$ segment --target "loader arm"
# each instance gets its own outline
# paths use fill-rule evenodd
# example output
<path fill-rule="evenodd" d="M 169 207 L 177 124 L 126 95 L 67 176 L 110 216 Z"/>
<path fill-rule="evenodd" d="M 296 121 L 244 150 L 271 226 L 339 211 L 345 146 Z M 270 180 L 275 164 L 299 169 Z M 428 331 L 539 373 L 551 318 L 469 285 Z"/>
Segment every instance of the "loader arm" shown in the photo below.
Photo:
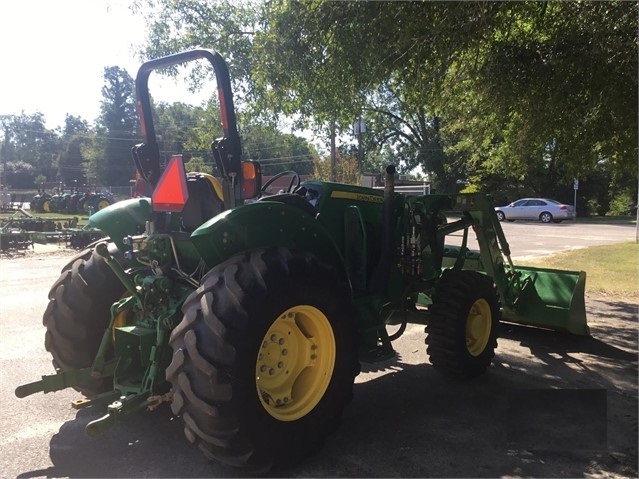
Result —
<path fill-rule="evenodd" d="M 579 335 L 589 335 L 585 309 L 585 272 L 526 267 L 514 265 L 511 256 L 510 248 L 489 196 L 478 194 L 454 196 L 453 209 L 462 215 L 461 223 L 467 222 L 475 232 L 479 247 L 478 258 L 478 269 L 492 277 L 501 296 L 503 309 L 503 319 L 511 322 L 568 332 Z M 442 228 L 440 234 L 446 233 L 450 225 Z"/>

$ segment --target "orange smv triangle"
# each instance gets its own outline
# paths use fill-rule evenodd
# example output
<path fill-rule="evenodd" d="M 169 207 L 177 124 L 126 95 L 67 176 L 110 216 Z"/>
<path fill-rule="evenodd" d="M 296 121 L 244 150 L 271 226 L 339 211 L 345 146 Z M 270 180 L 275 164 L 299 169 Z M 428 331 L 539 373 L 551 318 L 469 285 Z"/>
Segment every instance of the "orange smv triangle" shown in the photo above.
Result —
<path fill-rule="evenodd" d="M 153 211 L 181 212 L 188 198 L 188 193 L 185 172 L 182 155 L 172 156 L 155 189 L 152 196 Z"/>

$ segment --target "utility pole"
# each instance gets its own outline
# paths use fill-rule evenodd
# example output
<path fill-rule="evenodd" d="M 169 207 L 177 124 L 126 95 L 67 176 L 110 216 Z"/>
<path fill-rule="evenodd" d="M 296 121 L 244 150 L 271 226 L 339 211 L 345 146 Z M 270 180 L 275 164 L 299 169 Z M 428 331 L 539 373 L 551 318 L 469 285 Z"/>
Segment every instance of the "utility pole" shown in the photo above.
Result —
<path fill-rule="evenodd" d="M 638 190 L 637 199 L 636 224 L 636 237 L 635 239 L 636 243 L 639 243 L 639 148 L 635 149 L 637 156 L 637 176 Z"/>
<path fill-rule="evenodd" d="M 358 168 L 358 175 L 361 176 L 362 170 L 363 157 L 362 134 L 366 132 L 366 127 L 364 121 L 360 115 L 359 119 L 354 123 L 354 134 L 356 135 L 358 143 L 358 152 L 357 156 Z"/>
<path fill-rule="evenodd" d="M 574 194 L 573 205 L 575 217 L 575 223 L 577 219 L 577 193 L 579 186 L 579 180 L 576 178 L 574 178 Z"/>
<path fill-rule="evenodd" d="M 334 120 L 331 125 L 330 136 L 330 163 L 331 161 L 330 170 L 330 181 L 335 181 L 336 175 L 335 168 L 336 170 L 336 150 L 335 129 L 336 129 Z"/>

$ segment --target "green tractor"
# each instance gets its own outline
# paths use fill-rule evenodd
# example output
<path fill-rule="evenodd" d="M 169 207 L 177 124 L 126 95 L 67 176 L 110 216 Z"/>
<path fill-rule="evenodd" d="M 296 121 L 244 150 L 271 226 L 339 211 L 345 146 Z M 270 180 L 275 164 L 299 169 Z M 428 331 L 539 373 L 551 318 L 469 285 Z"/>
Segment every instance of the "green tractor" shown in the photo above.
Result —
<path fill-rule="evenodd" d="M 338 427 L 343 410 L 352 401 L 354 381 L 362 362 L 387 361 L 395 356 L 392 344 L 410 322 L 426 326 L 426 349 L 433 367 L 450 376 L 469 379 L 485 373 L 494 357 L 500 324 L 503 320 L 587 336 L 584 300 L 585 273 L 516 267 L 512 264 L 509 248 L 489 198 L 478 194 L 407 196 L 394 191 L 394 167 L 387 167 L 384 190 L 320 181 L 303 181 L 290 171 L 290 186 L 284 193 L 266 195 L 258 162 L 242 161 L 228 68 L 218 53 L 200 48 L 143 63 L 135 79 L 144 142 L 132 150 L 138 173 L 154 188 L 151 198 L 134 198 L 111 205 L 91 215 L 90 224 L 109 236 L 72 259 L 52 287 L 44 317 L 46 349 L 51 353 L 56 373 L 15 389 L 18 397 L 72 387 L 84 395 L 73 407 L 106 406 L 106 414 L 85 427 L 91 437 L 138 411 L 170 402 L 173 413 L 182 418 L 186 437 L 208 457 L 237 469 L 260 471 L 297 462 L 319 448 L 328 435 Z M 151 72 L 195 60 L 207 60 L 215 70 L 224 135 L 211 143 L 219 176 L 186 172 L 181 155 L 162 160 L 153 124 L 148 81 Z M 473 251 L 467 246 L 471 229 L 480 247 Z M 445 239 L 455 233 L 458 245 L 448 245 Z"/>

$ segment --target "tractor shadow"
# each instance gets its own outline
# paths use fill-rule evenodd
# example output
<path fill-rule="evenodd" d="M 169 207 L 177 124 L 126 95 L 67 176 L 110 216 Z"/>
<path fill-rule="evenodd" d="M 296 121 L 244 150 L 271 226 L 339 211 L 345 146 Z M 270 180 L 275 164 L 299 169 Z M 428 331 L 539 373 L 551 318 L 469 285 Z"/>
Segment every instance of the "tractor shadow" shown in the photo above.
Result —
<path fill-rule="evenodd" d="M 610 305 L 607 313 L 618 319 L 614 328 L 593 328 L 593 337 L 581 338 L 517 326 L 503 328 L 502 337 L 517 347 L 502 351 L 498 348 L 494 363 L 485 375 L 470 381 L 454 381 L 438 373 L 430 364 L 410 364 L 400 357 L 370 367 L 364 364 L 354 390 L 354 401 L 344 412 L 341 427 L 328 438 L 324 447 L 295 467 L 270 472 L 267 477 L 558 477 L 583 477 L 595 470 L 627 477 L 637 477 L 637 330 L 633 309 Z M 87 423 L 105 414 L 103 408 L 79 410 L 74 420 L 66 422 L 50 440 L 50 456 L 53 466 L 48 469 L 26 472 L 17 477 L 243 477 L 247 474 L 226 468 L 207 459 L 183 437 L 182 420 L 173 416 L 167 404 L 153 411 L 135 415 L 100 436 L 88 439 L 83 432 Z"/>
<path fill-rule="evenodd" d="M 126 477 L 238 477 L 232 472 L 209 461 L 186 440 L 183 432 L 181 418 L 174 417 L 168 405 L 163 405 L 153 411 L 134 414 L 99 436 L 90 438 L 85 435 L 84 428 L 90 422 L 103 416 L 106 411 L 104 407 L 89 408 L 78 411 L 74 420 L 66 422 L 50 440 L 50 458 L 53 466 L 45 470 L 33 471 L 19 475 L 20 478 L 43 477 L 99 478 Z"/>

